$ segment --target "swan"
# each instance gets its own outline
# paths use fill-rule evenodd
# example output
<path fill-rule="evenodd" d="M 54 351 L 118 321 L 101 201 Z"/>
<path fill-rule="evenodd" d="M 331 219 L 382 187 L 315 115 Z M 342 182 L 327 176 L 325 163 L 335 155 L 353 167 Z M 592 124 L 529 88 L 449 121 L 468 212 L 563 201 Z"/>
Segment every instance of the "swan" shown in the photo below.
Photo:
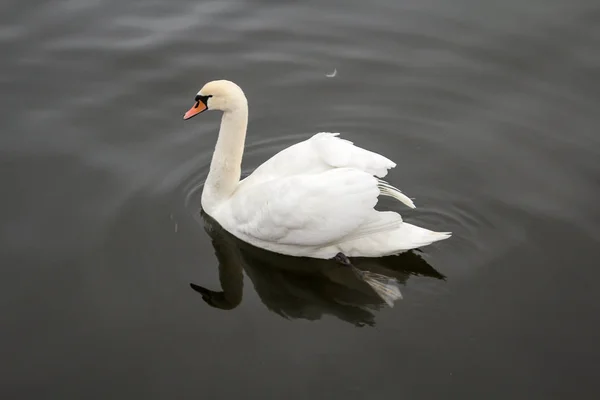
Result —
<path fill-rule="evenodd" d="M 391 196 L 412 209 L 415 203 L 398 189 L 382 179 L 396 164 L 384 156 L 356 146 L 351 142 L 340 138 L 338 133 L 321 132 L 276 154 L 257 168 L 252 174 L 240 181 L 241 169 L 248 119 L 248 102 L 243 90 L 236 83 L 226 80 L 215 80 L 205 84 L 195 97 L 193 106 L 184 114 L 183 119 L 188 120 L 207 110 L 217 110 L 223 112 L 217 141 L 201 198 L 202 209 L 225 229 L 240 240 L 260 248 L 284 255 L 322 259 L 332 259 L 343 265 L 352 266 L 348 257 L 380 257 L 397 254 L 451 237 L 451 232 L 436 232 L 404 222 L 398 212 L 374 210 L 380 196 Z M 363 278 L 379 293 L 392 298 L 400 298 L 399 292 L 388 278 L 362 274 Z"/>

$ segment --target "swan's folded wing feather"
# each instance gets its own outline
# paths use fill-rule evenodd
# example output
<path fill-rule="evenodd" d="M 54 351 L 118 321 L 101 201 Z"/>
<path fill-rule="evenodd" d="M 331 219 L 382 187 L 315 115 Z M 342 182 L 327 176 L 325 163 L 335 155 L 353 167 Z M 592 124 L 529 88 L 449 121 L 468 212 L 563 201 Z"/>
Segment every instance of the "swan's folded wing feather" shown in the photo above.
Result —
<path fill-rule="evenodd" d="M 310 140 L 315 150 L 324 162 L 335 168 L 345 167 L 354 168 L 367 172 L 380 178 L 384 177 L 389 169 L 393 168 L 397 165 L 387 158 L 377 153 L 356 146 L 350 141 L 337 137 L 340 133 L 334 133 L 322 132 L 313 136 Z"/>
<path fill-rule="evenodd" d="M 397 166 L 394 162 L 381 155 L 356 146 L 350 141 L 337 137 L 339 133 L 320 132 L 306 140 L 284 149 L 259 166 L 253 173 L 241 182 L 241 186 L 251 186 L 268 181 L 300 174 L 317 173 L 337 168 L 351 168 L 366 172 L 381 178 L 385 176 L 388 170 Z"/>
<path fill-rule="evenodd" d="M 248 187 L 236 193 L 231 200 L 231 213 L 237 230 L 241 233 L 259 240 L 275 243 L 311 246 L 320 246 L 336 242 L 355 231 L 371 216 L 379 194 L 376 178 L 365 172 L 349 168 L 337 168 L 322 173 L 298 175 L 272 180 Z"/>

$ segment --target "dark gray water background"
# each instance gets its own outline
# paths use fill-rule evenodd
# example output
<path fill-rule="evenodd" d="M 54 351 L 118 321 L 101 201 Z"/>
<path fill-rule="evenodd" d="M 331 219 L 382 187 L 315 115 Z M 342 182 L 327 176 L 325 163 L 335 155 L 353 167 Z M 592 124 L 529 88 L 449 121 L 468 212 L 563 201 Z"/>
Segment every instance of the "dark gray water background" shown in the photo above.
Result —
<path fill-rule="evenodd" d="M 0 398 L 5 399 L 518 399 L 599 398 L 600 277 L 600 4 L 596 1 L 539 0 L 205 1 L 179 0 L 3 1 L 0 10 L 0 317 Z M 417 202 L 414 212 L 386 200 L 380 205 L 401 211 L 406 220 L 432 229 L 454 231 L 452 239 L 424 248 L 423 253 L 363 264 L 365 268 L 385 270 L 402 280 L 404 298 L 392 309 L 380 307 L 350 278 L 315 264 L 314 276 L 277 257 L 244 248 L 216 228 L 206 230 L 199 214 L 200 192 L 216 139 L 219 115 L 210 112 L 185 123 L 181 117 L 204 82 L 224 78 L 241 84 L 250 101 L 250 122 L 243 168 L 246 175 L 276 152 L 319 131 L 341 132 L 344 138 L 394 159 L 398 165 L 387 177 Z M 209 306 L 189 283 L 221 291 L 216 246 L 221 262 L 221 278 L 227 293 L 206 299 L 229 311 Z M 244 277 L 237 262 L 245 257 Z"/>

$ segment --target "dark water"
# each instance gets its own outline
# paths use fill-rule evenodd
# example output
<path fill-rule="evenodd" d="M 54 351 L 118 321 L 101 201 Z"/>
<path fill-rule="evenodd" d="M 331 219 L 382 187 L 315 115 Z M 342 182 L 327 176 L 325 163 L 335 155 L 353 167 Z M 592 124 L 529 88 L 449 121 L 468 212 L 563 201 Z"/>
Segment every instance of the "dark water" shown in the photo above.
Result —
<path fill-rule="evenodd" d="M 600 262 L 600 4 L 594 0 L 483 1 L 479 0 L 267 1 L 24 1 L 5 0 L 0 7 L 0 183 L 0 316 L 0 399 L 150 399 L 243 398 L 274 399 L 593 398 L 599 395 Z M 417 201 L 415 211 L 382 200 L 381 207 L 399 209 L 407 220 L 431 229 L 454 231 L 451 239 L 396 258 L 357 261 L 357 266 L 397 277 L 403 282 L 404 299 L 391 309 L 383 306 L 354 277 L 329 264 L 300 262 L 243 246 L 199 214 L 200 194 L 216 138 L 219 116 L 214 112 L 185 123 L 180 118 L 206 80 L 229 78 L 243 87 L 250 101 L 250 123 L 243 169 L 247 174 L 272 154 L 319 131 L 334 131 L 399 163 L 388 179 Z"/>

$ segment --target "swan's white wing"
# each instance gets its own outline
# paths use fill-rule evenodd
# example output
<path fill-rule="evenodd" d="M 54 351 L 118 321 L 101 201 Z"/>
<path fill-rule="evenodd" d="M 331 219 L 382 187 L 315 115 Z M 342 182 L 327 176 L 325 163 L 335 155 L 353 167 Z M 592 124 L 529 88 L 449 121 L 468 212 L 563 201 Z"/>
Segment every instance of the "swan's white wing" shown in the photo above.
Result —
<path fill-rule="evenodd" d="M 332 167 L 345 167 L 356 168 L 381 178 L 387 175 L 388 170 L 395 167 L 395 163 L 381 155 L 356 146 L 350 141 L 338 138 L 339 133 L 327 133 L 323 132 L 315 135 L 309 140 L 315 150 L 323 161 L 328 165 Z M 387 196 L 395 198 L 411 208 L 415 208 L 414 202 L 398 189 L 378 178 L 378 185 L 381 195 Z"/>
<path fill-rule="evenodd" d="M 369 173 L 380 178 L 384 177 L 389 169 L 393 168 L 397 165 L 387 158 L 381 155 L 356 146 L 350 141 L 338 138 L 339 133 L 333 133 L 321 132 L 306 140 L 291 146 L 278 153 L 261 165 L 248 177 L 240 183 L 240 189 L 243 190 L 250 186 L 277 179 L 289 177 L 300 174 L 315 173 L 322 172 L 337 168 L 352 168 Z M 381 195 L 393 197 L 410 207 L 415 208 L 414 203 L 398 189 L 379 179 L 379 187 Z"/>
<path fill-rule="evenodd" d="M 349 141 L 336 137 L 340 134 L 321 132 L 306 140 L 293 145 L 281 151 L 262 164 L 248 177 L 242 181 L 242 185 L 246 184 L 250 185 L 278 178 L 301 174 L 321 172 L 334 168 L 355 168 L 381 178 L 386 175 L 388 169 L 395 167 L 395 163 L 383 156 L 356 146 Z"/>
<path fill-rule="evenodd" d="M 345 237 L 352 234 L 372 217 L 379 192 L 376 178 L 366 172 L 350 168 L 336 168 L 321 173 L 311 174 L 300 174 L 272 180 L 251 186 L 244 190 L 238 190 L 230 200 L 229 211 L 236 230 L 245 235 L 265 242 L 303 246 L 321 246 L 336 242 Z"/>
<path fill-rule="evenodd" d="M 356 146 L 350 141 L 337 137 L 340 133 L 332 133 L 322 132 L 315 135 L 309 140 L 314 150 L 327 165 L 336 168 L 347 167 L 359 169 L 377 177 L 382 178 L 386 175 L 388 170 L 397 166 L 394 162 L 381 155 Z"/>

